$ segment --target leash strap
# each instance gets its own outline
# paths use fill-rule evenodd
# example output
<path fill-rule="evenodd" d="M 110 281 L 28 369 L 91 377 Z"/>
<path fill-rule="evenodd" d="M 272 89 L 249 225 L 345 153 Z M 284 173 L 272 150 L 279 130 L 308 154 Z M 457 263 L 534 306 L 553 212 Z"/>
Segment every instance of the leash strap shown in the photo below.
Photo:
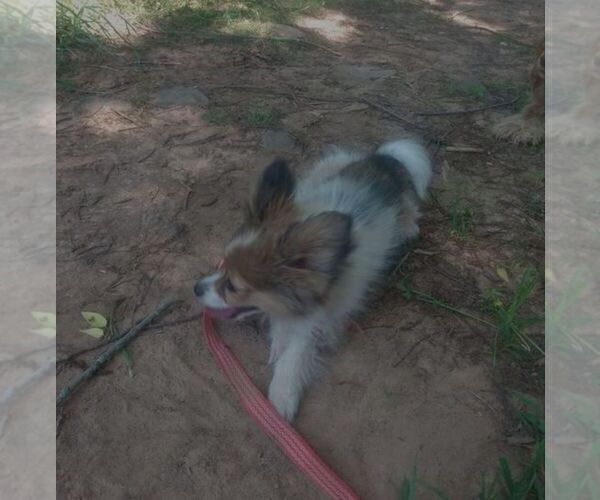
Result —
<path fill-rule="evenodd" d="M 253 383 L 238 360 L 216 332 L 211 318 L 205 312 L 202 319 L 204 336 L 212 354 L 223 373 L 233 387 L 246 411 L 264 432 L 275 441 L 289 459 L 325 493 L 331 498 L 337 500 L 359 500 L 358 496 L 316 453 L 302 436 L 283 419 L 268 400 Z"/>

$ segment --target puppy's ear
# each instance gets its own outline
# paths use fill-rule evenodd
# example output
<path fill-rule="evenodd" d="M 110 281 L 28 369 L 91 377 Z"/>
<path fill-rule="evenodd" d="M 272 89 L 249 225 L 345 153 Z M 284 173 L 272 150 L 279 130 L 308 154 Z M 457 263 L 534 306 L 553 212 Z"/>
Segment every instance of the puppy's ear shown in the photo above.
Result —
<path fill-rule="evenodd" d="M 348 215 L 333 211 L 328 211 L 309 218 L 304 221 L 292 225 L 282 238 L 280 250 L 287 266 L 292 268 L 309 270 L 327 275 L 331 279 L 335 278 L 353 247 L 351 232 L 352 228 L 352 219 Z"/>
<path fill-rule="evenodd" d="M 295 180 L 292 172 L 285 160 L 277 159 L 265 168 L 258 182 L 250 202 L 247 206 L 246 213 L 247 220 L 257 222 L 262 222 L 268 217 L 269 213 L 275 211 L 287 202 L 291 197 L 295 188 Z"/>

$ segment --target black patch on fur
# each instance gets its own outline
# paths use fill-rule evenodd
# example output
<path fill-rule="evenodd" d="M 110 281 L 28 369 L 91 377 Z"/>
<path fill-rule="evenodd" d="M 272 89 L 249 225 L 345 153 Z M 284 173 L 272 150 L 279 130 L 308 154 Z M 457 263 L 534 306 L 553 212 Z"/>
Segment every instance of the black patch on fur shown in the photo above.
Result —
<path fill-rule="evenodd" d="M 403 164 L 391 156 L 379 154 L 376 154 L 371 157 L 371 161 L 380 169 L 382 173 L 387 179 L 381 178 L 382 182 L 378 183 L 378 187 L 387 195 L 386 198 L 394 198 L 411 191 L 417 193 L 412 178 L 410 174 Z"/>
<path fill-rule="evenodd" d="M 391 206 L 397 204 L 407 195 L 416 197 L 416 190 L 410 174 L 406 168 L 397 160 L 391 156 L 379 154 L 375 154 L 365 159 L 355 162 L 344 168 L 341 173 L 342 176 L 348 176 L 368 187 L 373 194 L 373 202 L 382 204 L 384 206 Z M 356 216 L 361 218 L 365 216 L 361 213 L 357 213 Z M 370 213 L 366 209 L 365 213 Z"/>
<path fill-rule="evenodd" d="M 270 204 L 277 200 L 284 200 L 289 198 L 293 195 L 295 188 L 295 179 L 293 174 L 286 161 L 282 159 L 276 159 L 269 166 L 265 168 L 259 180 L 251 209 L 252 214 L 260 223 L 264 218 L 265 214 Z"/>

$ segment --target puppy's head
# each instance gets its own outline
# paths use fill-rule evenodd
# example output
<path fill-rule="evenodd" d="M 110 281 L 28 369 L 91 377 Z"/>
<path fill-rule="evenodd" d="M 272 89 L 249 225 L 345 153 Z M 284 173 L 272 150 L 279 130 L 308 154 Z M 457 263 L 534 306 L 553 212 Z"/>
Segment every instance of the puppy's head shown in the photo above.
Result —
<path fill-rule="evenodd" d="M 299 316 L 311 313 L 323 303 L 331 286 L 343 271 L 346 259 L 352 248 L 352 221 L 350 217 L 339 212 L 327 211 L 304 219 L 294 203 L 295 178 L 284 160 L 276 160 L 264 170 L 245 210 L 245 221 L 226 247 L 223 268 L 197 282 L 194 291 L 199 300 L 212 315 L 223 318 L 238 318 L 259 312 L 277 316 Z"/>

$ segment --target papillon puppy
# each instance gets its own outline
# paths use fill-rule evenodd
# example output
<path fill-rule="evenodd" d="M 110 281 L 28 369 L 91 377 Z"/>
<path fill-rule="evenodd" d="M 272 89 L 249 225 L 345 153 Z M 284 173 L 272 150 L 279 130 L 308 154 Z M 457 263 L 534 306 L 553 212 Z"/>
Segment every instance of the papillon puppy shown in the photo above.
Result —
<path fill-rule="evenodd" d="M 404 245 L 418 235 L 419 207 L 425 195 L 432 173 L 431 161 L 425 149 L 414 140 L 406 139 L 384 144 L 372 155 L 362 155 L 338 149 L 318 161 L 299 183 L 284 160 L 276 160 L 263 171 L 246 207 L 244 221 L 225 248 L 223 265 L 219 270 L 197 282 L 193 291 L 210 316 L 223 319 L 238 319 L 262 312 L 268 318 L 271 340 L 270 361 L 275 367 L 268 398 L 283 417 L 291 421 L 297 412 L 303 391 L 323 367 L 325 353 L 333 349 L 349 321 L 364 310 L 377 286 L 383 282 L 395 265 Z"/>

